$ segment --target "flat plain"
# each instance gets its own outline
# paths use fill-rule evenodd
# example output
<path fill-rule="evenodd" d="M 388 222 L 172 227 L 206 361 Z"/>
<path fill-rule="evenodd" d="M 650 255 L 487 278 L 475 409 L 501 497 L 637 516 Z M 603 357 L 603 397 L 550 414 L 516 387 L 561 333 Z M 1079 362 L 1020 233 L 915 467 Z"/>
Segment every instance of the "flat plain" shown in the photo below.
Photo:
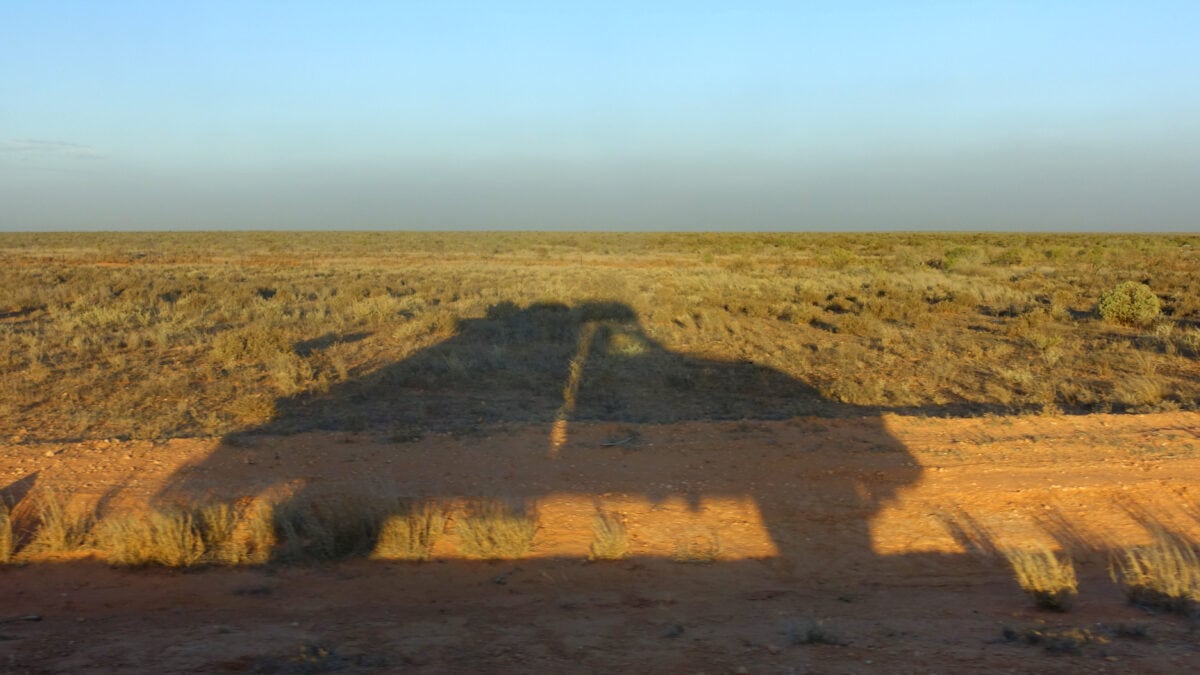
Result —
<path fill-rule="evenodd" d="M 13 672 L 110 672 L 149 666 L 168 672 L 479 671 L 829 672 L 1112 671 L 1180 672 L 1200 660 L 1196 628 L 1200 585 L 1184 586 L 1175 603 L 1133 592 L 1128 560 L 1156 542 L 1176 544 L 1185 577 L 1200 534 L 1200 235 L 389 233 L 0 234 L 0 476 L 13 541 L 0 575 L 0 663 Z M 188 519 L 184 558 L 118 563 L 114 523 L 189 510 L 223 504 L 233 515 L 223 552 Z M 1046 551 L 1075 570 L 1078 597 L 1054 612 L 1020 589 L 1012 562 L 1019 551 Z M 400 560 L 381 546 L 389 516 L 414 517 L 414 504 L 437 507 L 436 532 L 417 560 Z M 468 536 L 491 504 L 531 526 L 520 553 L 487 553 Z M 1143 313 L 1109 312 L 1122 285 L 1151 294 L 1129 298 Z M 258 548 L 247 543 L 248 518 L 271 508 Z M 80 530 L 49 546 L 48 523 L 61 521 Z M 366 523 L 352 540 L 334 522 Z M 51 504 L 78 515 L 57 521 Z"/>

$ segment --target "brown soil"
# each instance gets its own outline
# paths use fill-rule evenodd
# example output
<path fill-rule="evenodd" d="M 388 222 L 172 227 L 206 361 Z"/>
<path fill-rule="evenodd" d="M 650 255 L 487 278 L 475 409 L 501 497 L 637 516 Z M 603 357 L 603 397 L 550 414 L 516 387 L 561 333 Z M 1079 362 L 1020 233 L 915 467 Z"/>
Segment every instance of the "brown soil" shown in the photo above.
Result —
<path fill-rule="evenodd" d="M 347 433 L 152 442 L 17 443 L 0 447 L 0 470 L 9 500 L 46 488 L 102 502 L 104 512 L 162 501 L 271 495 L 279 499 L 382 489 L 447 500 L 491 495 L 536 502 L 541 526 L 530 558 L 502 563 L 459 559 L 452 527 L 429 563 L 357 561 L 321 565 L 180 571 L 112 569 L 91 557 L 33 561 L 0 569 L 0 670 L 7 672 L 475 672 L 1075 672 L 1190 672 L 1200 663 L 1200 639 L 1191 620 L 1132 607 L 1108 576 L 1108 557 L 1115 548 L 1147 542 L 1155 526 L 1200 540 L 1200 414 L 1164 414 L 930 419 L 902 417 L 662 424 L 572 423 L 555 444 L 552 427 L 508 425 L 464 435 L 433 435 L 403 443 Z M 1037 542 L 1069 550 L 1080 574 L 1080 597 L 1069 613 L 1039 612 L 1017 587 L 1000 550 Z M 621 562 L 587 562 L 592 517 L 598 508 L 622 514 L 631 536 L 629 557 Z M 1003 639 L 1005 628 L 1067 635 L 1050 648 Z M 692 565 L 675 559 L 695 542 L 712 546 L 716 562 Z"/>

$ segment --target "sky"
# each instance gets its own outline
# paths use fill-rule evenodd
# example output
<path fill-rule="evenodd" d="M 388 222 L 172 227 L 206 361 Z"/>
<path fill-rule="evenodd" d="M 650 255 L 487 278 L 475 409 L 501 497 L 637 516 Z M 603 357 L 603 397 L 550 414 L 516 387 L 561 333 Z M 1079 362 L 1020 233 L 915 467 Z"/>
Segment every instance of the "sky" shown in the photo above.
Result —
<path fill-rule="evenodd" d="M 0 230 L 368 229 L 733 230 L 812 231 L 861 230 L 1198 231 L 1200 220 L 1200 3 L 1154 1 L 734 2 L 307 2 L 185 2 L 0 0 Z"/>

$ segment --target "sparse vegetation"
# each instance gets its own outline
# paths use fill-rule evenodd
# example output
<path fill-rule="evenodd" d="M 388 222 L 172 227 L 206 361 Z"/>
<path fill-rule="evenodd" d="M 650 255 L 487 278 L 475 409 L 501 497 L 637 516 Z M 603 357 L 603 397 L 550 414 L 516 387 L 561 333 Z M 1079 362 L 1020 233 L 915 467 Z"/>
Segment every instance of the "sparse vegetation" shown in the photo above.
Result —
<path fill-rule="evenodd" d="M 1125 549 L 1116 556 L 1110 570 L 1113 578 L 1124 586 L 1129 600 L 1136 605 L 1169 611 L 1192 616 L 1200 612 L 1200 560 L 1194 547 L 1184 539 L 1163 531 L 1157 531 L 1153 544 Z"/>
<path fill-rule="evenodd" d="M 1006 551 L 1005 555 L 1012 567 L 1021 588 L 1032 597 L 1039 608 L 1062 612 L 1070 609 L 1077 594 L 1077 582 L 1073 562 L 1067 557 L 1057 555 L 1046 547 L 1030 549 L 1017 549 Z"/>
<path fill-rule="evenodd" d="M 1101 297 L 1098 307 L 1099 314 L 1106 321 L 1129 326 L 1146 327 L 1152 324 L 1160 315 L 1160 303 L 1158 298 L 1148 286 L 1142 283 L 1127 281 L 1118 285 Z"/>
<path fill-rule="evenodd" d="M 832 234 L 295 233 L 6 234 L 0 244 L 0 436 L 42 441 L 224 435 L 277 420 L 288 407 L 351 380 L 363 381 L 403 362 L 407 384 L 435 383 L 449 395 L 466 386 L 515 386 L 510 373 L 521 371 L 523 390 L 554 399 L 564 386 L 560 365 L 573 357 L 582 307 L 598 300 L 627 307 L 628 317 L 602 324 L 604 364 L 637 358 L 645 389 L 597 403 L 582 396 L 576 414 L 640 421 L 648 415 L 645 400 L 666 400 L 680 388 L 720 392 L 725 383 L 680 367 L 676 354 L 729 362 L 749 361 L 805 383 L 816 394 L 806 399 L 777 396 L 785 414 L 839 415 L 846 405 L 961 413 L 1196 409 L 1200 386 L 1195 370 L 1200 300 L 1200 236 Z M 400 419 L 354 405 L 326 406 L 321 415 L 287 422 L 295 428 L 367 429 L 387 435 L 454 428 L 484 420 L 528 420 L 519 398 L 498 396 L 472 410 L 433 414 L 439 405 L 404 407 Z M 472 345 L 450 359 L 419 359 L 421 352 L 452 337 Z M 512 323 L 534 305 L 567 308 L 535 328 Z M 1137 340 L 1112 329 L 1111 320 L 1155 327 L 1155 340 Z M 1131 278 L 1152 278 L 1153 293 Z"/>
<path fill-rule="evenodd" d="M 589 556 L 593 560 L 617 560 L 624 557 L 628 548 L 628 536 L 625 526 L 618 514 L 607 512 L 600 512 L 595 515 L 592 526 L 593 536 Z"/>
<path fill-rule="evenodd" d="M 1005 641 L 1010 642 L 1041 646 L 1050 654 L 1079 654 L 1085 646 L 1096 644 L 1104 644 L 1109 641 L 1106 637 L 1086 628 L 1068 628 L 1062 629 L 1040 626 L 1036 627 L 1006 627 L 1001 630 Z"/>
<path fill-rule="evenodd" d="M 514 505 L 500 499 L 484 499 L 468 504 L 464 513 L 456 522 L 456 531 L 462 553 L 470 557 L 486 559 L 509 559 L 518 558 L 528 553 L 537 530 L 537 520 L 530 507 Z"/>

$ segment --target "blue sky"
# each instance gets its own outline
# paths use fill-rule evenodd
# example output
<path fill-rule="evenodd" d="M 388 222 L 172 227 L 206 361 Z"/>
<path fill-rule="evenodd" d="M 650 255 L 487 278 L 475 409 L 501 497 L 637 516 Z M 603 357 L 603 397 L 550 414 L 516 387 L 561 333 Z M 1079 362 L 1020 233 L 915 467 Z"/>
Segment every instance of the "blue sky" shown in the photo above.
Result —
<path fill-rule="evenodd" d="M 64 2 L 5 0 L 0 11 L 0 230 L 259 228 L 825 230 L 851 229 L 1196 230 L 1200 217 L 1200 2 L 986 2 L 576 3 Z"/>

